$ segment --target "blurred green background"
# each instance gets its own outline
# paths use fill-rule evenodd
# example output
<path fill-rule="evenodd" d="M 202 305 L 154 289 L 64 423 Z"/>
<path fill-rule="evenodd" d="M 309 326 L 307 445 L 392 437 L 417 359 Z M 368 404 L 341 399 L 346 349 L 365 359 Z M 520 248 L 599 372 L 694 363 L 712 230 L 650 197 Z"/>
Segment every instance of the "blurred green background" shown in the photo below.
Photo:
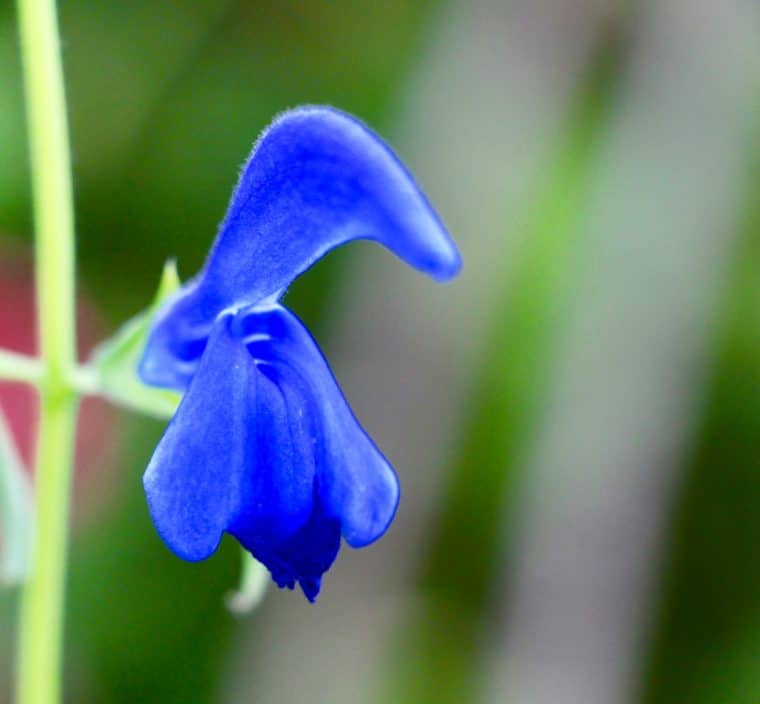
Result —
<path fill-rule="evenodd" d="M 135 0 L 129 3 L 62 0 L 60 8 L 74 159 L 80 294 L 93 328 L 104 334 L 149 303 L 165 259 L 175 255 L 184 278 L 200 267 L 250 145 L 276 112 L 302 103 L 329 103 L 354 113 L 386 136 L 417 175 L 460 245 L 466 268 L 457 283 L 435 288 L 370 244 L 350 245 L 297 281 L 286 299 L 315 332 L 360 419 L 395 464 L 404 488 L 401 510 L 387 537 L 365 551 L 344 548 L 316 606 L 273 587 L 257 613 L 236 619 L 223 606 L 238 577 L 238 552 L 230 542 L 205 564 L 183 564 L 164 548 L 149 522 L 139 479 L 163 426 L 125 413 L 110 417 L 109 448 L 79 449 L 89 468 L 78 481 L 67 620 L 67 701 L 83 703 L 447 702 L 755 704 L 760 697 L 760 202 L 760 9 L 744 0 L 561 1 L 275 2 Z M 30 257 L 30 195 L 14 6 L 0 2 L 0 260 L 17 272 Z M 0 593 L 0 701 L 10 701 L 15 592 Z M 11 347 L 17 339 L 8 324 L 29 289 L 0 281 L 0 341 Z"/>

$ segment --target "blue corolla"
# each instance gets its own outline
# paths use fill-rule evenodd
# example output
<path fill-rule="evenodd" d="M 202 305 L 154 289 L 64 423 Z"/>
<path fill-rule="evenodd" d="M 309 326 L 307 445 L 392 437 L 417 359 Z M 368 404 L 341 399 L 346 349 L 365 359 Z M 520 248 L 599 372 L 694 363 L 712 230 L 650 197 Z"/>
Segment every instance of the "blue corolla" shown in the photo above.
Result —
<path fill-rule="evenodd" d="M 398 505 L 399 485 L 392 467 L 355 419 L 315 341 L 297 317 L 279 302 L 289 283 L 335 246 L 360 238 L 378 241 L 412 266 L 441 282 L 457 275 L 461 257 L 446 230 L 408 172 L 383 141 L 355 118 L 329 107 L 303 107 L 282 114 L 261 136 L 251 152 L 204 268 L 163 306 L 153 323 L 138 373 L 145 383 L 185 393 L 145 472 L 144 482 L 150 513 L 161 537 L 172 551 L 185 560 L 201 560 L 212 554 L 227 531 L 268 568 L 279 587 L 300 585 L 311 602 L 319 593 L 322 576 L 336 558 L 342 536 L 351 547 L 364 547 L 385 533 Z"/>

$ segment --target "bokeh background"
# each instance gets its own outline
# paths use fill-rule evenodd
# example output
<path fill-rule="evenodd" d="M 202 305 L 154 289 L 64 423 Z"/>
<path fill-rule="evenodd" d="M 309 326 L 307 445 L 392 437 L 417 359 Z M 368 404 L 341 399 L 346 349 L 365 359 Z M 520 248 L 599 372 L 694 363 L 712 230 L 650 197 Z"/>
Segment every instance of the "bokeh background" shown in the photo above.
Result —
<path fill-rule="evenodd" d="M 207 563 L 185 565 L 165 549 L 150 524 L 139 481 L 163 424 L 97 406 L 85 413 L 79 443 L 66 650 L 67 700 L 79 704 L 301 703 L 730 704 L 757 704 L 760 690 L 760 8 L 755 0 L 517 0 L 255 1 L 247 0 L 62 0 L 60 7 L 74 157 L 83 349 L 150 302 L 165 259 L 174 255 L 185 278 L 200 267 L 250 145 L 276 112 L 301 103 L 330 103 L 354 113 L 385 135 L 415 172 L 461 247 L 466 267 L 457 282 L 438 288 L 372 244 L 356 243 L 330 256 L 296 283 L 286 301 L 312 326 L 357 414 L 400 473 L 404 494 L 397 518 L 385 539 L 363 551 L 343 550 L 315 607 L 300 595 L 272 588 L 258 611 L 241 618 L 226 612 L 223 599 L 238 581 L 239 555 L 231 540 Z M 0 344 L 27 351 L 32 347 L 30 197 L 14 4 L 0 0 Z M 0 592 L 0 701 L 10 701 L 15 592 Z M 0 399 L 22 446 L 33 431 L 33 403 L 22 391 L 0 383 Z"/>

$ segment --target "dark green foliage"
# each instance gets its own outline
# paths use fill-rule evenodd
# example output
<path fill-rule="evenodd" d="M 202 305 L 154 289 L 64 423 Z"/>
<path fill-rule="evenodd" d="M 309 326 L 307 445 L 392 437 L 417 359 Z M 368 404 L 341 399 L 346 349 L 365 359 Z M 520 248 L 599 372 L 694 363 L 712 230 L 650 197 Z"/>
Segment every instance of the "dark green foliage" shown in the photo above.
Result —
<path fill-rule="evenodd" d="M 686 702 L 693 704 L 752 704 L 760 699 L 760 563 L 758 559 L 760 488 L 760 275 L 760 162 L 755 161 L 748 198 L 749 209 L 740 237 L 730 283 L 724 295 L 717 326 L 717 351 L 701 428 L 678 499 L 665 576 L 665 589 L 644 698 L 647 704 Z"/>

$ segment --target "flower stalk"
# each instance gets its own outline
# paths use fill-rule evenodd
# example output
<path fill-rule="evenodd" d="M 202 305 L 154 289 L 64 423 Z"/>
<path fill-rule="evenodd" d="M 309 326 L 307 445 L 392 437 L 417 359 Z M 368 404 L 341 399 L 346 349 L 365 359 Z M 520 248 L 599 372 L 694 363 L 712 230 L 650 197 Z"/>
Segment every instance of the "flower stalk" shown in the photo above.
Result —
<path fill-rule="evenodd" d="M 31 572 L 21 595 L 16 678 L 16 704 L 56 704 L 61 701 L 62 642 L 69 504 L 73 441 L 77 409 L 77 395 L 71 384 L 76 366 L 73 199 L 63 76 L 55 0 L 18 0 L 18 18 L 23 62 L 34 207 L 36 286 L 40 356 L 37 382 L 40 398 L 40 419 L 36 458 L 36 519 Z"/>

